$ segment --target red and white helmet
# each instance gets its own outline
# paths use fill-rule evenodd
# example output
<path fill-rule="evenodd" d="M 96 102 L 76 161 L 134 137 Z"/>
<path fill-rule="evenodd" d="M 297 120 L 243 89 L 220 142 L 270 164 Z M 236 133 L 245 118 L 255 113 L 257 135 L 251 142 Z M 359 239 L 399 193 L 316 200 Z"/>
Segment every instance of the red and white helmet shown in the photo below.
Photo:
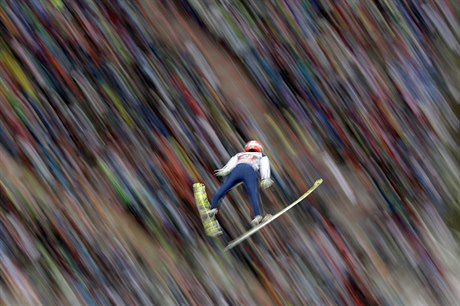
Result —
<path fill-rule="evenodd" d="M 252 140 L 245 144 L 244 150 L 247 152 L 258 152 L 262 153 L 263 152 L 263 148 L 261 144 L 258 141 Z"/>

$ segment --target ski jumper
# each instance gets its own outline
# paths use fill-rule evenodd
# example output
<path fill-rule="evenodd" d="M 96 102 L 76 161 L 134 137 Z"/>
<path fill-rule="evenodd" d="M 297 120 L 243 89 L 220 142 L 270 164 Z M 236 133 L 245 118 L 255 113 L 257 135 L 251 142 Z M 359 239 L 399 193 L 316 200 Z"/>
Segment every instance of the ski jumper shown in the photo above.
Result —
<path fill-rule="evenodd" d="M 270 179 L 270 163 L 268 157 L 260 152 L 241 152 L 232 157 L 223 168 L 218 171 L 229 172 L 225 180 L 213 197 L 211 201 L 211 209 L 217 208 L 221 200 L 233 187 L 242 182 L 249 197 L 254 216 L 257 216 L 261 214 L 260 210 L 258 190 L 258 183 L 259 175 L 262 180 L 266 179 Z"/>

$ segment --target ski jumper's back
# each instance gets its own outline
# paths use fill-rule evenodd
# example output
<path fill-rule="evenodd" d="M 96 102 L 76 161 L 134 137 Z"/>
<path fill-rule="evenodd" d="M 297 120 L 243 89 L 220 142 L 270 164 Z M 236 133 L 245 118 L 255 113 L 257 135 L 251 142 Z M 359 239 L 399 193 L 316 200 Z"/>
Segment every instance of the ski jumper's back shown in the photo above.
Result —
<path fill-rule="evenodd" d="M 240 152 L 233 156 L 222 169 L 229 171 L 233 170 L 237 165 L 242 164 L 247 164 L 251 166 L 255 170 L 253 171 L 258 171 L 261 179 L 265 179 L 270 178 L 270 165 L 268 157 L 262 153 L 258 152 Z"/>

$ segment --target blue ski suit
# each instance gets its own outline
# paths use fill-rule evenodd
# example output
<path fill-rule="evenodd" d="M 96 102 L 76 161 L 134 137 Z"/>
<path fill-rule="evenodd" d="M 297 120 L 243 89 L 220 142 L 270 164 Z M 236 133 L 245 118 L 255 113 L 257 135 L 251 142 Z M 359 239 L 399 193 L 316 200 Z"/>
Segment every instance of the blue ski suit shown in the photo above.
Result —
<path fill-rule="evenodd" d="M 241 152 L 232 157 L 223 168 L 217 170 L 216 175 L 227 175 L 227 176 L 223 183 L 216 192 L 211 201 L 211 209 L 217 208 L 221 200 L 233 187 L 242 182 L 249 197 L 252 208 L 253 215 L 257 216 L 261 214 L 260 210 L 258 190 L 258 180 L 260 175 L 261 180 L 266 180 L 271 181 L 270 176 L 270 163 L 268 157 L 259 152 Z"/>

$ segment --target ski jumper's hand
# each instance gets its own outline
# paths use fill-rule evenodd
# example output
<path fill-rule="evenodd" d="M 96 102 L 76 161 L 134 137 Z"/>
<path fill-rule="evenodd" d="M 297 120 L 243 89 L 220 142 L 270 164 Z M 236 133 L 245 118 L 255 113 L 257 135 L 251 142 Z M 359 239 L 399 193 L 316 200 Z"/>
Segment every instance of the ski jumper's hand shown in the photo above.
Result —
<path fill-rule="evenodd" d="M 217 176 L 225 176 L 229 174 L 230 170 L 226 169 L 222 168 L 224 169 L 219 169 L 214 171 L 216 172 L 214 174 Z"/>
<path fill-rule="evenodd" d="M 269 178 L 265 178 L 267 179 L 262 179 L 260 183 L 261 188 L 266 189 L 270 187 L 273 183 L 273 182 L 274 181 Z"/>

